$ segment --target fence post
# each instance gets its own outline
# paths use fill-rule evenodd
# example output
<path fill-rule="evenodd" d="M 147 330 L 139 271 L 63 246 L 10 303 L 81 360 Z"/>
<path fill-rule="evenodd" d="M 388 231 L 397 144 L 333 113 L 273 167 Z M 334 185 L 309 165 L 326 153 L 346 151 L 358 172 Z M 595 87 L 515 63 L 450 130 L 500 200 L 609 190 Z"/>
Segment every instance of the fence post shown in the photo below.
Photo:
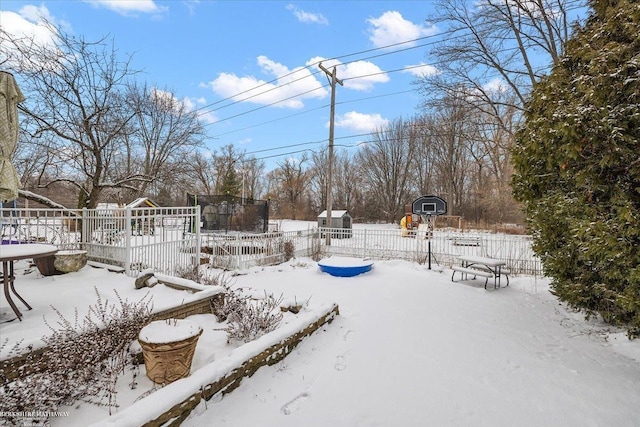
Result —
<path fill-rule="evenodd" d="M 91 255 L 90 247 L 89 243 L 91 243 L 89 232 L 89 226 L 88 221 L 89 223 L 88 213 L 86 207 L 83 207 L 81 213 L 81 245 L 80 249 L 87 250 L 88 254 L 89 258 Z"/>
<path fill-rule="evenodd" d="M 131 268 L 131 242 L 132 236 L 131 217 L 132 219 L 131 211 L 132 207 L 126 207 L 125 210 L 125 267 L 125 275 L 130 276 Z"/>
<path fill-rule="evenodd" d="M 363 257 L 365 256 L 366 248 L 368 247 L 367 244 L 367 229 L 364 229 L 364 236 L 363 253 Z"/>
<path fill-rule="evenodd" d="M 195 244 L 194 242 L 195 250 L 195 262 L 199 269 L 200 261 L 200 254 L 202 245 L 201 240 L 200 228 L 199 223 L 201 216 L 200 209 L 201 209 L 200 205 L 196 205 L 195 210 L 195 217 L 192 218 L 192 223 L 195 224 Z M 193 216 L 193 210 L 192 213 Z"/>

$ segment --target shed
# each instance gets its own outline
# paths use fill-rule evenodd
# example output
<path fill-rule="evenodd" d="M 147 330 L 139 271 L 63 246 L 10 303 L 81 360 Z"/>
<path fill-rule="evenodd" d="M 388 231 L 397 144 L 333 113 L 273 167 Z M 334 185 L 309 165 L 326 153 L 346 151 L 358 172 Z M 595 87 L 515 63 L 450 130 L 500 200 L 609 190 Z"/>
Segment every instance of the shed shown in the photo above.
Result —
<path fill-rule="evenodd" d="M 159 205 L 150 199 L 146 197 L 141 197 L 126 205 L 125 207 L 128 208 L 141 208 L 145 207 L 150 208 L 156 208 L 160 207 Z"/>
<path fill-rule="evenodd" d="M 155 231 L 155 221 L 153 209 L 160 207 L 157 203 L 146 197 L 141 197 L 126 205 L 125 208 L 129 208 L 133 209 L 131 223 L 132 235 L 153 235 Z M 150 208 L 148 209 L 139 209 L 141 208 Z"/>
<path fill-rule="evenodd" d="M 329 227 L 333 229 L 339 229 L 332 232 L 331 237 L 340 238 L 348 238 L 352 237 L 352 216 L 345 210 L 332 210 L 331 215 L 331 220 L 327 226 L 327 212 L 326 210 L 318 215 L 318 227 Z"/>

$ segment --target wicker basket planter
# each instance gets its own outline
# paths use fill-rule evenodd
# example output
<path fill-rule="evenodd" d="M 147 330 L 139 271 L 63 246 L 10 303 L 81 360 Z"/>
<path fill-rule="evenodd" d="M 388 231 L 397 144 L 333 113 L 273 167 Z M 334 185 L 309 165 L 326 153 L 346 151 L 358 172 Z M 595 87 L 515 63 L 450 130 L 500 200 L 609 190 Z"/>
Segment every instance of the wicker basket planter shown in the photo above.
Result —
<path fill-rule="evenodd" d="M 152 381 L 158 384 L 167 384 L 189 375 L 193 358 L 198 340 L 203 331 L 198 325 L 190 321 L 182 319 L 169 319 L 152 322 L 141 330 L 138 339 L 142 349 L 147 377 Z"/>

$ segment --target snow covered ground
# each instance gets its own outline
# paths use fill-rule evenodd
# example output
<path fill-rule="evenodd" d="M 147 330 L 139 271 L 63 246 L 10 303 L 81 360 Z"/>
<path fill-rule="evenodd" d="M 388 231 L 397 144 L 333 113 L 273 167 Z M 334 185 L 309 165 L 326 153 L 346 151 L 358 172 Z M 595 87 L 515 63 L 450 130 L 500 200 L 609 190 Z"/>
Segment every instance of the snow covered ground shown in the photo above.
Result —
<path fill-rule="evenodd" d="M 277 366 L 264 368 L 219 402 L 203 405 L 183 424 L 191 427 L 218 426 L 515 426 L 637 426 L 640 419 L 640 341 L 630 342 L 623 333 L 613 331 L 598 322 L 586 322 L 582 315 L 569 312 L 548 292 L 548 280 L 514 276 L 509 287 L 485 291 L 480 280 L 451 283 L 450 272 L 436 273 L 422 266 L 402 261 L 376 262 L 372 271 L 352 278 L 333 277 L 320 272 L 312 260 L 298 260 L 283 266 L 255 269 L 237 278 L 237 286 L 263 287 L 274 293 L 296 294 L 300 299 L 333 300 L 340 305 L 340 316 L 322 332 L 308 338 Z"/>
<path fill-rule="evenodd" d="M 629 341 L 624 333 L 566 309 L 548 290 L 548 280 L 526 276 L 512 277 L 510 287 L 484 290 L 484 280 L 451 281 L 451 270 L 439 272 L 405 261 L 374 261 L 373 270 L 353 278 L 334 277 L 320 271 L 316 262 L 304 257 L 278 266 L 258 267 L 242 271 L 233 279 L 235 286 L 252 288 L 256 293 L 268 292 L 319 306 L 336 302 L 341 313 L 333 322 L 303 341 L 288 357 L 276 365 L 262 368 L 229 395 L 201 404 L 183 424 L 188 427 L 221 426 L 496 426 L 638 426 L 640 418 L 640 341 Z M 54 319 L 49 303 L 66 313 L 95 302 L 94 286 L 113 301 L 115 288 L 123 298 L 139 298 L 141 294 L 125 276 L 86 267 L 78 273 L 49 277 L 19 270 L 15 286 L 35 310 L 25 312 L 25 321 L 0 324 L 0 338 L 35 340 L 48 331 L 41 318 Z M 69 417 L 53 419 L 53 426 L 85 426 L 109 414 L 105 408 L 90 409 L 83 403 L 80 411 L 71 410 Z M 198 361 L 222 361 L 231 354 L 221 336 L 200 341 Z M 176 299 L 175 291 L 160 287 L 152 288 L 156 308 Z M 4 298 L 0 298 L 0 316 L 11 314 Z M 122 394 L 131 393 L 124 380 Z M 140 394 L 149 385 L 141 381 Z M 189 299 L 186 291 L 176 298 Z"/>

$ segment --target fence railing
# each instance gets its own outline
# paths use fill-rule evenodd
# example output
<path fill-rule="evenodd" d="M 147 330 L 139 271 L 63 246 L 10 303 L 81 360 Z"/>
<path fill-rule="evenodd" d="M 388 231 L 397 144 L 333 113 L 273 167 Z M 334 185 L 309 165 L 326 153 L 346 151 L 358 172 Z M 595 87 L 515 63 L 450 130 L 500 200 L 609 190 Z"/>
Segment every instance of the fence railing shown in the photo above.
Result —
<path fill-rule="evenodd" d="M 343 230 L 321 228 L 319 232 L 323 253 L 347 256 L 367 257 L 378 259 L 403 259 L 420 263 L 428 263 L 448 267 L 457 263 L 457 258 L 462 255 L 477 255 L 498 258 L 506 261 L 509 269 L 514 274 L 527 274 L 538 275 L 542 274 L 542 264 L 532 251 L 530 236 L 501 234 L 446 231 L 435 230 L 428 240 L 424 232 L 417 232 L 413 234 L 391 229 L 387 230 L 356 229 L 350 230 L 350 237 L 336 238 Z M 331 245 L 327 246 L 323 237 L 330 229 L 332 233 Z"/>
<path fill-rule="evenodd" d="M 177 208 L 137 208 L 82 210 L 82 223 L 84 246 L 91 258 L 97 261 L 122 266 L 129 275 L 135 275 L 140 271 L 151 268 L 166 274 L 176 273 L 177 269 L 198 265 L 199 241 L 199 207 L 181 207 Z"/>
<path fill-rule="evenodd" d="M 312 228 L 307 230 L 261 234 L 202 234 L 202 250 L 209 258 L 208 262 L 215 267 L 229 269 L 241 269 L 259 265 L 273 264 L 284 261 L 286 257 L 285 247 L 290 244 L 290 256 L 333 255 L 367 257 L 378 259 L 403 259 L 420 263 L 428 263 L 448 267 L 457 263 L 457 258 L 462 255 L 477 255 L 494 257 L 505 260 L 512 274 L 530 274 L 539 275 L 543 272 L 540 260 L 532 253 L 530 236 L 482 233 L 464 233 L 436 230 L 428 240 L 424 233 L 403 234 L 401 230 L 342 229 Z M 326 233 L 331 233 L 331 244 L 326 246 Z"/>
<path fill-rule="evenodd" d="M 201 233 L 201 252 L 208 257 L 207 262 L 216 267 L 230 270 L 248 268 L 253 266 L 278 264 L 286 260 L 287 255 L 300 256 L 308 256 L 312 254 L 312 248 L 314 244 L 319 244 L 317 237 L 312 230 L 300 231 L 276 232 L 260 234 Z"/>
<path fill-rule="evenodd" d="M 52 243 L 62 249 L 85 249 L 90 260 L 122 266 L 128 275 L 135 276 L 140 271 L 150 268 L 166 274 L 174 274 L 180 269 L 193 267 L 205 262 L 215 267 L 232 270 L 281 263 L 291 256 L 321 256 L 334 255 L 364 257 L 376 259 L 400 259 L 448 267 L 456 263 L 459 256 L 472 254 L 504 259 L 513 274 L 542 275 L 541 261 L 532 253 L 530 236 L 446 231 L 436 230 L 428 240 L 423 232 L 411 234 L 398 229 L 350 229 L 310 228 L 305 230 L 257 234 L 235 233 L 200 233 L 200 212 L 198 206 L 174 208 L 143 208 L 63 210 L 47 209 L 0 209 L 0 228 L 3 244 L 38 242 Z M 326 246 L 326 233 L 331 233 L 331 244 Z"/>
<path fill-rule="evenodd" d="M 79 210 L 15 208 L 0 209 L 0 229 L 3 244 L 41 242 L 55 245 L 62 249 L 85 249 L 90 260 L 123 267 L 128 275 L 135 276 L 139 271 L 150 268 L 166 274 L 173 274 L 180 268 L 198 265 L 199 241 L 199 207 L 157 208 L 83 209 Z"/>

